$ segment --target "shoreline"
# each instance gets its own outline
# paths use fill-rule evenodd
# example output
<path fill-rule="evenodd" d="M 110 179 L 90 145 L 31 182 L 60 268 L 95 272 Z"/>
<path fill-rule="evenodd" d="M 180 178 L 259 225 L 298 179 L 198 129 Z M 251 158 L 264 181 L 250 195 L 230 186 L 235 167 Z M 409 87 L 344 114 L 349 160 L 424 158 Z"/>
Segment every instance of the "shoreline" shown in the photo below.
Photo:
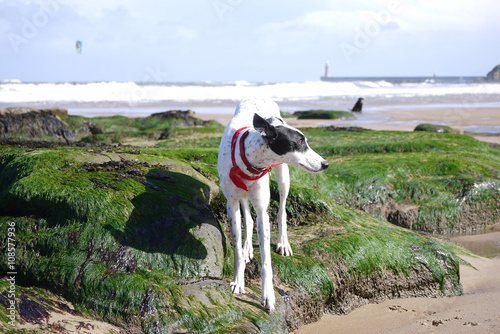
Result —
<path fill-rule="evenodd" d="M 464 295 L 455 297 L 423 298 L 393 299 L 385 301 L 379 304 L 369 304 L 356 309 L 347 315 L 324 315 L 318 322 L 305 325 L 292 333 L 296 334 L 334 333 L 355 334 L 368 333 L 373 334 L 390 333 L 394 334 L 413 333 L 496 333 L 500 332 L 500 315 L 498 311 L 498 300 L 500 300 L 500 286 L 497 279 L 500 274 L 500 258 L 486 259 L 488 258 L 461 256 L 475 268 L 463 265 L 460 266 L 461 281 L 463 286 Z"/>
<path fill-rule="evenodd" d="M 479 108 L 458 109 L 450 108 L 428 109 L 403 109 L 361 113 L 356 115 L 357 120 L 326 120 L 322 119 L 308 120 L 299 120 L 295 118 L 288 118 L 285 120 L 290 126 L 301 127 L 335 126 L 346 127 L 354 126 L 374 130 L 397 131 L 413 131 L 417 125 L 424 123 L 429 123 L 437 125 L 445 125 L 460 131 L 479 140 L 491 143 L 500 144 L 500 108 L 484 107 L 486 108 Z M 215 120 L 225 126 L 232 117 L 232 114 L 210 113 L 197 113 L 196 116 L 204 120 Z M 469 131 L 476 128 L 480 129 L 483 128 L 488 130 L 492 129 L 496 132 L 491 133 L 485 132 Z"/>
<path fill-rule="evenodd" d="M 500 272 L 500 223 L 489 226 L 482 232 L 472 234 L 449 236 L 451 240 L 478 254 L 482 254 L 487 257 L 471 255 L 459 256 L 471 265 L 460 264 L 460 273 L 463 295 L 453 297 L 392 299 L 376 304 L 368 304 L 354 310 L 346 315 L 338 315 L 324 314 L 319 321 L 305 325 L 296 330 L 292 334 L 338 333 L 349 334 L 381 334 L 390 333 L 395 334 L 418 333 L 500 333 L 500 315 L 498 311 L 498 300 L 500 300 L 500 285 L 498 279 Z"/>
<path fill-rule="evenodd" d="M 434 96 L 387 99 L 372 97 L 369 104 L 365 103 L 363 113 L 354 113 L 357 120 L 298 120 L 294 118 L 286 118 L 287 123 L 296 127 L 337 126 L 344 127 L 355 126 L 375 130 L 400 131 L 413 131 L 416 126 L 423 123 L 449 126 L 459 131 L 483 141 L 500 144 L 500 101 L 496 98 L 480 98 L 476 95 L 470 96 L 461 94 L 446 97 Z M 189 109 L 195 112 L 196 116 L 204 120 L 215 120 L 225 126 L 232 117 L 239 100 L 190 100 L 186 101 L 141 102 L 129 104 L 121 102 L 95 102 L 42 104 L 38 103 L 11 103 L 10 106 L 18 106 L 39 108 L 58 107 L 68 109 L 68 114 L 89 117 L 125 116 L 130 118 L 147 117 L 154 113 L 164 112 L 170 110 L 185 110 Z M 353 101 L 344 99 L 324 100 L 278 100 L 277 102 L 283 112 L 292 113 L 298 110 L 323 109 L 348 111 Z"/>
<path fill-rule="evenodd" d="M 456 242 L 470 250 L 486 256 L 463 255 L 459 256 L 471 265 L 460 264 L 460 275 L 463 288 L 463 295 L 452 297 L 391 299 L 378 304 L 367 304 L 346 315 L 336 315 L 326 314 L 321 317 L 319 321 L 305 325 L 296 330 L 292 334 L 339 333 L 348 334 L 373 334 L 440 333 L 500 333 L 500 315 L 498 311 L 498 300 L 500 300 L 500 286 L 497 281 L 500 274 L 500 223 L 489 226 L 482 232 L 472 234 L 449 236 L 452 241 Z"/>

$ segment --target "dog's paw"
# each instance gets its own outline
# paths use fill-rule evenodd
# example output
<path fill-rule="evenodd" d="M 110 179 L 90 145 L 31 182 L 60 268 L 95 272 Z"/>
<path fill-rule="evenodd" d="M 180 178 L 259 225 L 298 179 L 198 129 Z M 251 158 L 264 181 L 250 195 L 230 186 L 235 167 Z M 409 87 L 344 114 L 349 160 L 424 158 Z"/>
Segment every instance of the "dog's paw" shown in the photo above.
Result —
<path fill-rule="evenodd" d="M 245 264 L 251 262 L 251 261 L 253 258 L 253 247 L 251 243 L 249 242 L 245 242 L 243 248 L 243 258 L 245 262 Z"/>
<path fill-rule="evenodd" d="M 292 256 L 293 254 L 293 252 L 290 245 L 288 241 L 284 241 L 286 242 L 281 242 L 277 244 L 277 248 L 276 249 L 277 253 L 283 256 Z"/>
<path fill-rule="evenodd" d="M 234 282 L 232 282 L 230 283 L 230 287 L 231 289 L 233 294 L 244 294 L 245 292 L 244 286 L 245 285 Z"/>
<path fill-rule="evenodd" d="M 272 293 L 266 296 L 263 292 L 263 294 L 261 304 L 265 307 L 266 311 L 270 312 L 274 310 L 275 310 L 275 298 L 274 293 Z"/>

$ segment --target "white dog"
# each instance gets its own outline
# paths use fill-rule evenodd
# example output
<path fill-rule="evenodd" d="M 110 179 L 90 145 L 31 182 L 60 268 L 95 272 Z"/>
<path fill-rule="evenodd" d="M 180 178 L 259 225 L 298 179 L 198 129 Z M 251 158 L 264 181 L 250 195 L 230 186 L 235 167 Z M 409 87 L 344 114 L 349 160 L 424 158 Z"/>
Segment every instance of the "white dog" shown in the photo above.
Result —
<path fill-rule="evenodd" d="M 234 280 L 231 284 L 233 294 L 244 293 L 244 267 L 253 257 L 252 237 L 253 227 L 248 201 L 250 198 L 257 215 L 258 233 L 262 264 L 261 272 L 262 278 L 262 304 L 270 311 L 275 308 L 275 299 L 271 261 L 269 216 L 267 210 L 270 201 L 269 174 L 270 169 L 275 168 L 280 195 L 280 203 L 278 215 L 279 237 L 276 251 L 285 257 L 293 254 L 287 237 L 286 216 L 285 206 L 290 183 L 288 164 L 310 172 L 318 172 L 327 168 L 329 163 L 310 148 L 304 135 L 299 130 L 287 125 L 281 117 L 279 108 L 274 101 L 265 99 L 253 99 L 240 102 L 232 119 L 224 131 L 220 146 L 218 158 L 218 170 L 222 190 L 227 200 L 227 210 L 234 251 Z M 243 207 L 245 219 L 245 238 L 242 246 L 240 202 Z"/>

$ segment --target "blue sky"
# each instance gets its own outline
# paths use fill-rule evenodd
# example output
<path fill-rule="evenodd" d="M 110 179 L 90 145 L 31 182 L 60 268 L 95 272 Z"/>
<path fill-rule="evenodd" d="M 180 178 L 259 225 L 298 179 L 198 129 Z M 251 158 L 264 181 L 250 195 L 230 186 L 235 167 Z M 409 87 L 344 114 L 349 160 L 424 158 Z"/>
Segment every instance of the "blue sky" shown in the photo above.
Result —
<path fill-rule="evenodd" d="M 164 82 L 195 81 L 266 81 L 271 82 L 317 80 L 323 74 L 325 61 L 329 60 L 331 74 L 337 76 L 406 76 L 447 75 L 484 75 L 500 62 L 500 6 L 493 0 L 357 0 L 343 1 L 321 0 L 295 1 L 273 0 L 84 0 L 0 0 L 0 80 L 17 79 L 24 81 L 137 81 Z M 75 41 L 82 40 L 83 54 L 76 54 Z"/>

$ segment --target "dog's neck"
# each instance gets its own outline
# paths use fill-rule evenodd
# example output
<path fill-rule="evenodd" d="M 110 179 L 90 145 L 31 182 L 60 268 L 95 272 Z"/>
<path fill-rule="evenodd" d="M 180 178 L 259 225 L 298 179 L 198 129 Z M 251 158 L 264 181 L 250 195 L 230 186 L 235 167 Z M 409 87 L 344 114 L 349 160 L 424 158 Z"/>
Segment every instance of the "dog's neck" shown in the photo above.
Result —
<path fill-rule="evenodd" d="M 270 150 L 266 141 L 260 133 L 256 130 L 250 129 L 247 136 L 244 139 L 244 153 L 249 163 L 254 167 L 261 169 L 266 168 L 272 165 L 283 162 L 277 160 L 277 155 Z M 237 156 L 240 158 L 236 160 L 238 165 L 243 171 L 247 168 L 241 159 L 240 155 L 239 146 L 238 149 Z"/>
<path fill-rule="evenodd" d="M 235 186 L 248 192 L 248 188 L 242 179 L 249 181 L 256 181 L 265 175 L 274 167 L 280 164 L 266 165 L 264 168 L 257 165 L 252 165 L 248 159 L 250 157 L 260 150 L 252 149 L 250 154 L 246 154 L 245 149 L 245 143 L 252 148 L 257 147 L 262 147 L 262 143 L 254 141 L 258 138 L 252 136 L 250 141 L 246 142 L 247 137 L 251 134 L 249 127 L 244 127 L 236 131 L 233 136 L 231 143 L 231 154 L 232 166 L 229 172 L 229 175 Z M 249 176 L 247 173 L 253 174 Z"/>

